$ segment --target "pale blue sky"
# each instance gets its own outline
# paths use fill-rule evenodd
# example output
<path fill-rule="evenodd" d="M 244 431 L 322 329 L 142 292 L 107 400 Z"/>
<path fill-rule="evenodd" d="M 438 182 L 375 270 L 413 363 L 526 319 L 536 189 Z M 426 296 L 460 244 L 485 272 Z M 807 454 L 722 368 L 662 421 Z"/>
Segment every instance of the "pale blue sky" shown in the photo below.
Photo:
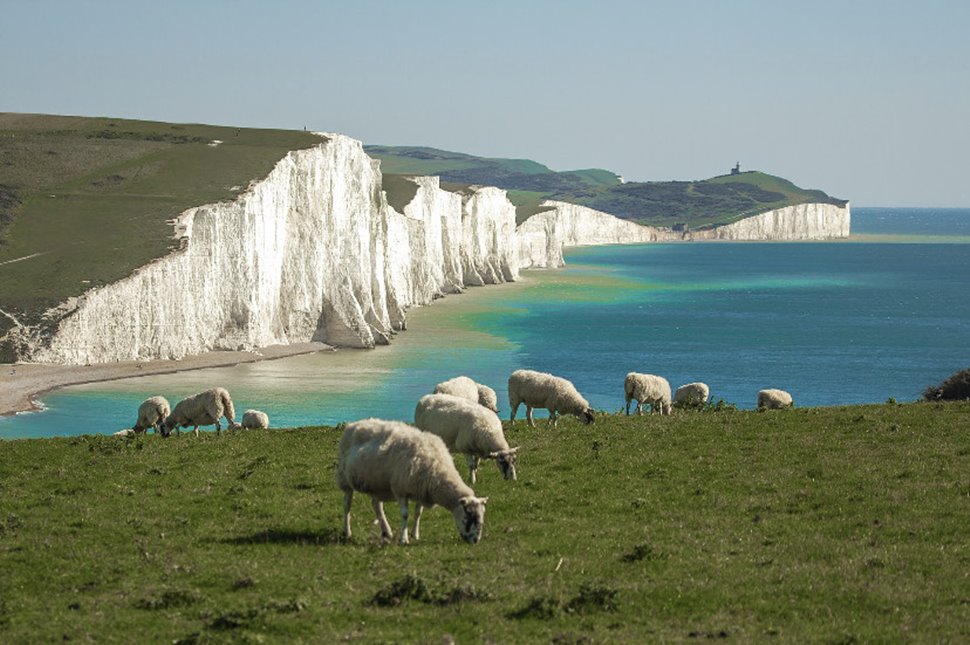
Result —
<path fill-rule="evenodd" d="M 570 1 L 409 2 L 0 0 L 0 110 L 335 131 L 372 143 L 431 146 L 488 156 L 529 157 L 558 170 L 602 166 L 633 180 L 697 179 L 724 173 L 738 160 L 744 169 L 760 169 L 853 201 L 854 205 L 970 206 L 970 1 L 894 0 Z"/>

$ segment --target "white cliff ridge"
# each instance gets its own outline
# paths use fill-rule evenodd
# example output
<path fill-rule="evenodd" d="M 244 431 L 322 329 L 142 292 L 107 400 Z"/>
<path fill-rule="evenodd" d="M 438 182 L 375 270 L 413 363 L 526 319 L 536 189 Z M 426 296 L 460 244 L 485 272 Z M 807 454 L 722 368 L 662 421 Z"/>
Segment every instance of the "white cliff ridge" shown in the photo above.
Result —
<path fill-rule="evenodd" d="M 559 201 L 546 201 L 543 205 L 552 209 L 532 216 L 518 227 L 519 262 L 522 267 L 549 268 L 564 266 L 562 251 L 564 247 L 594 245 L 642 243 L 674 239 L 681 239 L 681 235 L 668 230 L 645 226 L 585 207 Z"/>
<path fill-rule="evenodd" d="M 752 216 L 733 223 L 711 229 L 691 231 L 688 235 L 689 239 L 701 240 L 792 241 L 818 240 L 848 238 L 850 231 L 850 207 L 848 203 L 843 207 L 824 203 L 807 203 L 787 207 Z"/>
<path fill-rule="evenodd" d="M 61 319 L 53 333 L 44 337 L 19 328 L 24 361 L 77 364 L 162 358 L 176 359 L 213 350 L 251 350 L 272 345 L 319 341 L 335 346 L 368 347 L 388 342 L 393 333 L 406 327 L 405 310 L 469 286 L 515 281 L 521 269 L 562 266 L 562 247 L 586 244 L 635 243 L 677 239 L 813 239 L 848 236 L 849 209 L 812 204 L 766 213 L 713 231 L 675 232 L 643 226 L 589 209 L 560 202 L 546 202 L 550 209 L 515 227 L 515 209 L 502 189 L 483 187 L 462 195 L 442 190 L 436 177 L 416 177 L 417 192 L 402 214 L 389 205 L 381 186 L 379 163 L 366 155 L 360 142 L 345 136 L 326 133 L 319 146 L 290 153 L 235 201 L 201 206 L 183 212 L 176 221 L 175 234 L 183 240 L 180 250 L 148 264 L 123 280 L 92 290 L 51 312 Z"/>

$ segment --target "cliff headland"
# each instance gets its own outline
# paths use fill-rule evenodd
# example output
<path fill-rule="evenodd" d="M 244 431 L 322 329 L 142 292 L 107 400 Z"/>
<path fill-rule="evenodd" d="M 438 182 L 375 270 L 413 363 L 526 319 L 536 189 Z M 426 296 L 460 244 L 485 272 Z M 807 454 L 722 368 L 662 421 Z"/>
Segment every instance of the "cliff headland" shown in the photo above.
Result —
<path fill-rule="evenodd" d="M 848 203 L 812 202 L 768 210 L 721 227 L 649 227 L 578 204 L 546 199 L 525 220 L 505 189 L 493 186 L 443 184 L 437 176 L 399 174 L 385 179 L 379 161 L 368 155 L 360 141 L 334 133 L 294 133 L 285 154 L 263 141 L 231 148 L 228 138 L 254 136 L 241 130 L 195 133 L 191 125 L 174 143 L 144 125 L 93 130 L 96 144 L 117 156 L 106 166 L 63 182 L 36 180 L 31 191 L 8 187 L 6 243 L 0 247 L 5 276 L 0 276 L 0 339 L 4 360 L 69 365 L 179 359 L 215 350 L 251 352 L 264 347 L 319 343 L 342 347 L 374 347 L 406 328 L 406 309 L 467 288 L 516 280 L 521 270 L 562 266 L 565 246 L 704 239 L 801 240 L 847 237 L 850 217 Z M 184 177 L 180 180 L 196 188 L 193 199 L 211 192 L 215 201 L 198 202 L 163 218 L 164 208 L 149 211 L 122 235 L 113 226 L 88 236 L 97 247 L 83 246 L 81 231 L 75 240 L 45 247 L 31 231 L 71 220 L 72 208 L 108 194 L 121 222 L 134 201 L 153 203 L 142 175 L 177 184 L 180 170 L 170 172 L 160 156 L 191 153 L 202 169 L 224 146 L 238 158 L 262 158 L 241 170 L 245 174 L 275 156 L 278 160 L 259 178 L 243 186 L 227 175 L 199 190 L 203 178 Z M 94 249 L 105 266 L 70 262 L 77 245 L 86 257 Z M 18 128 L 0 129 L 6 151 L 16 150 Z M 58 148 L 58 132 L 44 130 L 56 158 L 70 154 Z M 118 139 L 138 141 L 137 151 L 111 144 Z M 601 172 L 582 171 L 591 181 L 610 182 Z M 36 286 L 39 298 L 28 281 L 57 276 Z M 52 221 L 48 204 L 64 217 Z M 16 120 L 9 114 L 0 126 Z"/>

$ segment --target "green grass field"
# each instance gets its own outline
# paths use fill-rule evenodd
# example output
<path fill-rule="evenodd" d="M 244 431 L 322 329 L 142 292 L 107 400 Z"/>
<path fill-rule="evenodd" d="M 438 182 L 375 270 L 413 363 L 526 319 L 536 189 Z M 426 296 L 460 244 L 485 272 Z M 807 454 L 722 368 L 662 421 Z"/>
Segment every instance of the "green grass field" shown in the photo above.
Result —
<path fill-rule="evenodd" d="M 35 323 L 43 311 L 94 286 L 117 281 L 173 248 L 171 219 L 189 207 L 235 198 L 252 180 L 264 177 L 291 150 L 309 147 L 323 140 L 304 131 L 267 130 L 112 119 L 0 113 L 0 308 L 28 323 Z M 12 323 L 4 316 L 0 316 L 0 335 Z"/>
<path fill-rule="evenodd" d="M 443 642 L 447 634 L 460 642 L 632 643 L 653 642 L 968 642 L 970 630 L 970 405 L 921 403 L 776 411 L 679 412 L 669 418 L 602 415 L 592 427 L 565 418 L 557 428 L 505 427 L 510 443 L 521 446 L 518 482 L 503 481 L 494 465 L 484 464 L 475 493 L 490 497 L 483 541 L 477 545 L 461 543 L 450 515 L 438 508 L 425 514 L 421 541 L 406 547 L 379 545 L 367 497 L 355 497 L 354 539 L 341 541 L 341 495 L 333 482 L 338 429 L 315 428 L 123 439 L 98 436 L 0 443 L 0 642 Z M 396 530 L 396 509 L 387 509 Z"/>

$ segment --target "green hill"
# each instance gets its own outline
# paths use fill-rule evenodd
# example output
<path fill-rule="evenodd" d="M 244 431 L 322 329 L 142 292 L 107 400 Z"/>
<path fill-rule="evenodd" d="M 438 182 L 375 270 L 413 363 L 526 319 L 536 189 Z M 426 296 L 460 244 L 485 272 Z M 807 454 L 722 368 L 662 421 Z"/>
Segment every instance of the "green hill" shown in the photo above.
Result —
<path fill-rule="evenodd" d="M 474 184 L 498 186 L 509 191 L 509 196 L 518 209 L 518 222 L 543 209 L 540 205 L 544 200 L 553 199 L 579 204 L 624 218 L 655 226 L 701 228 L 725 224 L 766 211 L 802 203 L 816 202 L 844 204 L 844 200 L 835 199 L 821 191 L 802 189 L 785 179 L 759 172 L 748 172 L 695 181 L 651 182 L 622 182 L 619 176 L 609 171 L 597 169 L 557 172 L 541 164 L 527 160 L 487 158 L 423 147 L 365 146 L 368 154 L 381 160 L 383 169 L 389 173 L 420 175 L 439 175 L 444 183 L 452 187 L 460 187 Z"/>
<path fill-rule="evenodd" d="M 846 201 L 830 197 L 822 191 L 802 189 L 786 179 L 755 171 L 732 174 L 699 181 L 648 182 L 631 182 L 604 190 L 577 192 L 562 199 L 574 202 L 624 218 L 656 226 L 674 227 L 686 225 L 696 229 L 726 224 L 763 212 L 797 204 L 817 202 L 844 205 Z"/>
<path fill-rule="evenodd" d="M 189 207 L 233 198 L 254 179 L 263 178 L 288 151 L 318 144 L 321 138 L 306 132 L 163 123 L 117 119 L 0 113 L 0 309 L 33 323 L 44 310 L 97 285 L 113 282 L 168 252 L 173 242 L 168 221 Z M 0 316 L 0 335 L 13 323 L 5 316 Z"/>
<path fill-rule="evenodd" d="M 470 185 L 496 186 L 509 191 L 509 198 L 517 206 L 517 219 L 520 223 L 533 214 L 546 210 L 538 205 L 543 201 L 560 195 L 586 191 L 596 192 L 605 188 L 621 185 L 620 177 L 610 171 L 599 169 L 590 169 L 562 172 L 556 172 L 541 164 L 530 160 L 480 157 L 425 147 L 399 147 L 367 145 L 364 150 L 371 156 L 380 160 L 382 172 L 403 175 L 439 175 L 445 188 L 459 191 Z"/>

